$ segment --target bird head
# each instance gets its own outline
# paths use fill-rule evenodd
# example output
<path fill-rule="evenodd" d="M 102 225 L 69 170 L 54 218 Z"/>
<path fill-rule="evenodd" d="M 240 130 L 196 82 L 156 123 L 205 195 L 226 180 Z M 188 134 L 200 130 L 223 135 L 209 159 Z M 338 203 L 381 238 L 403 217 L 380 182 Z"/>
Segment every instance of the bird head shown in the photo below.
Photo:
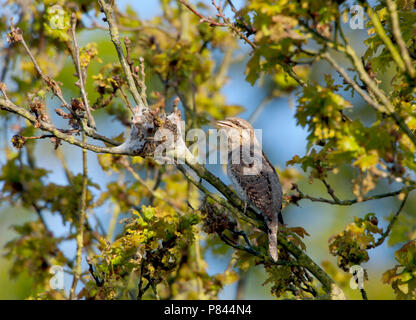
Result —
<path fill-rule="evenodd" d="M 230 117 L 223 120 L 218 120 L 213 124 L 219 129 L 223 129 L 229 139 L 229 142 L 233 140 L 236 141 L 240 141 L 243 143 L 248 143 L 252 144 L 256 139 L 254 134 L 254 130 L 251 124 L 247 121 L 240 118 L 234 117 Z"/>
<path fill-rule="evenodd" d="M 223 120 L 219 120 L 215 122 L 215 126 L 218 128 L 223 128 L 227 130 L 231 128 L 239 130 L 253 130 L 253 128 L 251 124 L 247 121 L 240 118 L 234 117 L 230 117 Z"/>

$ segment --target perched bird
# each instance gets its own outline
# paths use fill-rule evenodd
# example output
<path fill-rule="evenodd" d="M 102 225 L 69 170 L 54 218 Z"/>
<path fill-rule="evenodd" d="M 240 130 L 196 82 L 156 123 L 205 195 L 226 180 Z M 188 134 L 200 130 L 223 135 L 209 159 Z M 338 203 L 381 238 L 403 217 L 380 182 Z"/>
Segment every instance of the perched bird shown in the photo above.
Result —
<path fill-rule="evenodd" d="M 239 118 L 233 117 L 224 120 L 215 122 L 216 127 L 220 129 L 224 129 L 227 136 L 228 144 L 227 173 L 239 197 L 249 206 L 262 215 L 268 227 L 269 253 L 274 261 L 278 261 L 277 246 L 277 239 L 278 223 L 284 224 L 281 213 L 282 203 L 282 190 L 278 175 L 275 169 L 261 149 L 253 128 L 249 122 Z"/>

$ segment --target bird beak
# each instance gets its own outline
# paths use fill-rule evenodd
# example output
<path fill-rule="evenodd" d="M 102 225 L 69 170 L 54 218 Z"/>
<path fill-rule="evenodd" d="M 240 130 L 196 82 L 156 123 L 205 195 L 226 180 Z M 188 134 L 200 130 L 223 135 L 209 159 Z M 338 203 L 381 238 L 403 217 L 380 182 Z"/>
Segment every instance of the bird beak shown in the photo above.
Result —
<path fill-rule="evenodd" d="M 220 120 L 213 122 L 213 125 L 217 128 L 219 129 L 224 128 L 230 127 L 227 122 L 228 121 L 223 121 Z"/>

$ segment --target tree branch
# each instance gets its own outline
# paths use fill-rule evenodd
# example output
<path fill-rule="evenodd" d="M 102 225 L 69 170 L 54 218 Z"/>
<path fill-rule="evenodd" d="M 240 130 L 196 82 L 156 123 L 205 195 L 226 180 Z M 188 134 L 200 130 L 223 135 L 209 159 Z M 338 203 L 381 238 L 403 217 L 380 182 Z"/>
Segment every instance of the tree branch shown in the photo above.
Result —
<path fill-rule="evenodd" d="M 328 61 L 331 66 L 344 78 L 347 83 L 351 85 L 354 90 L 361 96 L 366 103 L 367 103 L 377 111 L 381 112 L 385 112 L 385 108 L 379 104 L 376 100 L 371 98 L 348 74 L 331 56 L 329 52 L 325 52 L 321 54 L 321 57 Z"/>
<path fill-rule="evenodd" d="M 227 24 L 218 22 L 209 17 L 209 18 L 204 16 L 196 10 L 185 0 L 179 0 L 180 2 L 192 12 L 201 19 L 200 22 L 205 22 L 210 24 L 210 26 L 223 26 L 223 27 L 227 26 Z"/>
<path fill-rule="evenodd" d="M 415 77 L 415 69 L 413 65 L 405 42 L 404 42 L 400 28 L 396 2 L 391 0 L 386 0 L 387 6 L 389 10 L 392 23 L 392 31 L 398 45 L 400 49 L 400 52 L 408 73 L 413 80 Z"/>
<path fill-rule="evenodd" d="M 123 70 L 126 76 L 128 85 L 131 92 L 135 101 L 138 105 L 140 110 L 145 108 L 145 104 L 140 95 L 135 84 L 135 82 L 128 64 L 122 47 L 119 33 L 118 28 L 114 19 L 113 14 L 113 10 L 112 5 L 107 3 L 103 0 L 97 0 L 100 6 L 106 17 L 109 27 L 110 36 L 113 43 L 115 47 Z"/>
<path fill-rule="evenodd" d="M 48 87 L 50 87 L 55 96 L 61 101 L 63 106 L 73 114 L 75 114 L 70 106 L 66 101 L 62 94 L 62 91 L 60 87 L 57 82 L 48 76 L 49 75 L 44 74 L 37 62 L 31 51 L 27 45 L 24 39 L 22 32 L 20 28 L 16 28 L 16 30 L 12 25 L 12 33 L 16 33 L 20 35 L 19 40 L 22 44 L 25 50 L 29 56 L 37 72 L 42 79 Z"/>
<path fill-rule="evenodd" d="M 389 223 L 386 229 L 386 230 L 377 241 L 374 245 L 371 245 L 367 247 L 368 249 L 375 248 L 379 246 L 383 243 L 390 233 L 400 214 L 402 210 L 405 205 L 408 198 L 409 192 L 407 192 L 406 191 L 405 196 L 400 205 L 398 209 L 393 217 Z"/>
<path fill-rule="evenodd" d="M 86 214 L 87 205 L 86 201 L 87 193 L 88 173 L 87 156 L 87 150 L 82 148 L 83 177 L 82 178 L 82 190 L 80 203 L 79 222 L 76 239 L 77 246 L 75 266 L 74 275 L 72 286 L 70 292 L 70 300 L 73 300 L 75 296 L 76 287 L 82 273 L 81 264 L 82 253 L 84 236 L 84 223 L 87 219 Z M 83 142 L 86 143 L 86 136 L 84 132 L 83 137 Z"/>
<path fill-rule="evenodd" d="M 78 76 L 79 80 L 79 86 L 82 96 L 86 111 L 88 121 L 88 125 L 95 130 L 96 126 L 95 121 L 91 113 L 89 103 L 85 89 L 85 81 L 83 73 L 81 69 L 80 60 L 80 50 L 77 43 L 76 36 L 76 28 L 77 20 L 76 15 L 74 12 L 71 17 L 71 24 L 72 24 L 71 28 L 73 40 L 74 48 L 74 55 L 75 61 L 74 61 Z"/>
<path fill-rule="evenodd" d="M 334 49 L 339 52 L 346 54 L 351 61 L 360 78 L 370 91 L 379 99 L 384 108 L 380 110 L 390 115 L 403 132 L 407 135 L 414 145 L 416 146 L 416 137 L 407 125 L 404 120 L 396 111 L 394 106 L 382 90 L 377 85 L 367 72 L 363 63 L 358 57 L 355 51 L 351 46 L 346 38 L 344 36 L 345 46 L 344 46 L 325 37 L 320 34 L 306 23 L 300 20 L 300 24 L 310 32 L 315 37 L 317 41 L 322 42 L 327 46 Z M 370 104 L 374 107 L 376 105 Z"/>
<path fill-rule="evenodd" d="M 165 196 L 165 197 L 158 193 L 155 188 L 151 188 L 140 176 L 139 174 L 135 172 L 128 160 L 125 157 L 125 161 L 121 160 L 121 165 L 128 171 L 129 171 L 133 178 L 139 182 L 151 195 L 151 197 L 155 198 L 166 203 L 181 215 L 185 215 L 185 213 L 181 211 L 181 209 L 171 201 Z"/>
<path fill-rule="evenodd" d="M 399 68 L 402 72 L 406 72 L 406 68 L 403 60 L 402 57 L 397 49 L 394 45 L 390 38 L 386 33 L 377 15 L 369 4 L 367 4 L 367 13 L 377 33 L 386 46 L 390 52 L 393 59 Z"/>
<path fill-rule="evenodd" d="M 415 189 L 416 189 L 416 185 L 405 186 L 401 189 L 394 191 L 375 195 L 364 197 L 361 199 L 356 198 L 349 200 L 337 200 L 339 201 L 310 196 L 303 193 L 296 184 L 293 184 L 293 187 L 298 193 L 299 200 L 305 199 L 309 200 L 313 202 L 320 202 L 327 203 L 333 205 L 349 206 L 358 203 L 385 198 L 388 197 L 396 196 L 402 193 L 407 193 Z"/>
<path fill-rule="evenodd" d="M 226 197 L 229 202 L 220 200 L 209 193 L 209 191 L 202 186 L 200 182 L 195 180 L 195 177 L 188 173 L 183 166 L 177 166 L 191 182 L 195 184 L 198 188 L 208 196 L 221 205 L 225 207 L 238 217 L 246 221 L 248 220 L 242 213 L 244 210 L 244 203 L 236 196 L 234 192 L 227 188 L 224 183 L 200 165 L 194 165 L 187 163 L 196 173 L 200 177 L 212 184 L 219 191 Z M 331 299 L 345 299 L 344 293 L 342 291 L 323 269 L 318 265 L 305 253 L 283 235 L 278 233 L 277 238 L 278 243 L 285 249 L 295 256 L 299 265 L 303 266 L 321 282 L 325 291 L 330 295 Z M 264 222 L 257 216 L 251 217 L 256 214 L 248 207 L 245 214 L 250 214 L 250 222 L 255 224 L 260 229 L 267 232 L 267 228 Z"/>
<path fill-rule="evenodd" d="M 334 201 L 338 203 L 340 201 L 339 199 L 335 194 L 335 193 L 333 189 L 325 179 L 321 179 L 321 180 L 325 186 L 329 195 L 331 196 Z"/>
<path fill-rule="evenodd" d="M 50 132 L 57 138 L 61 140 L 85 149 L 98 153 L 123 154 L 129 154 L 125 151 L 121 151 L 116 148 L 105 147 L 101 147 L 84 142 L 77 139 L 73 136 L 65 133 L 51 124 L 40 119 L 38 119 L 27 110 L 23 108 L 16 105 L 12 102 L 3 98 L 0 98 L 0 109 L 5 110 L 23 117 L 28 120 L 33 124 L 37 124 L 39 129 Z M 106 137 L 105 140 L 112 141 Z"/>

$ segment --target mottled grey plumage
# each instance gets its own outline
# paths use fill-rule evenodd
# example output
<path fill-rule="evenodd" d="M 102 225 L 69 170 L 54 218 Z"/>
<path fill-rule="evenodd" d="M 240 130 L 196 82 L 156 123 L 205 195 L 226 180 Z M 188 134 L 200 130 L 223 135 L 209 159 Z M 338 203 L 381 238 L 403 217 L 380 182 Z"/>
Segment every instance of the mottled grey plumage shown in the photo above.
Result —
<path fill-rule="evenodd" d="M 246 155 L 251 149 L 251 157 L 256 146 L 260 146 L 255 136 L 253 128 L 250 123 L 242 119 L 233 117 L 225 120 L 216 122 L 217 127 L 226 129 L 229 148 L 227 169 L 227 173 L 239 197 L 248 205 L 258 212 L 262 214 L 269 229 L 268 237 L 269 241 L 269 252 L 273 260 L 277 261 L 277 240 L 278 222 L 283 223 L 281 214 L 282 198 L 282 193 L 280 181 L 276 171 L 266 156 L 262 151 L 258 153 L 258 160 L 248 164 Z M 240 139 L 241 143 L 237 144 L 232 144 L 232 139 Z M 233 157 L 232 152 L 233 148 L 237 155 Z M 236 164 L 236 157 L 240 160 Z"/>

